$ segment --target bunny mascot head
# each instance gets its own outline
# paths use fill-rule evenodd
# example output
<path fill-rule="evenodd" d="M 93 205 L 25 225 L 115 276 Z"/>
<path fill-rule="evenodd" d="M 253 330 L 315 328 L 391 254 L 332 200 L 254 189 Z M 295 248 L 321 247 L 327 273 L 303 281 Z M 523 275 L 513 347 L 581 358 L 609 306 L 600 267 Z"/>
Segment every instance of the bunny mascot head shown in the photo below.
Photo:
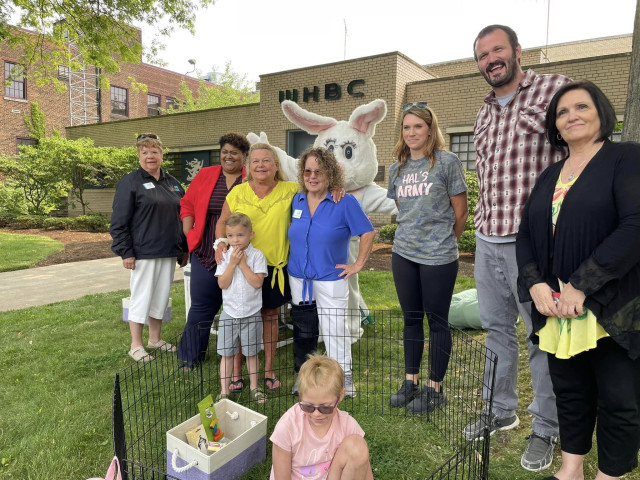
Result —
<path fill-rule="evenodd" d="M 386 101 L 378 99 L 368 104 L 357 107 L 352 113 L 348 121 L 338 121 L 332 118 L 321 116 L 303 109 L 294 102 L 287 100 L 282 103 L 282 110 L 287 119 L 308 133 L 318 135 L 314 143 L 315 147 L 324 147 L 333 152 L 337 159 L 344 167 L 347 191 L 353 191 L 372 183 L 377 173 L 378 167 L 376 146 L 372 138 L 375 133 L 376 125 L 385 118 L 387 112 Z"/>

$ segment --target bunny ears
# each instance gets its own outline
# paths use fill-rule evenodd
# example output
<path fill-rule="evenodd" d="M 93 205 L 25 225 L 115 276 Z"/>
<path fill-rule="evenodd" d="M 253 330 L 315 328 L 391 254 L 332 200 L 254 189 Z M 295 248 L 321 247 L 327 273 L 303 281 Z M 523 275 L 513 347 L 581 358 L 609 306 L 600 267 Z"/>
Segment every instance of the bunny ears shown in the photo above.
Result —
<path fill-rule="evenodd" d="M 338 121 L 332 118 L 319 115 L 305 110 L 294 102 L 289 100 L 284 100 L 281 105 L 284 114 L 287 119 L 305 131 L 310 134 L 318 134 L 336 125 Z M 375 134 L 375 126 L 385 118 L 387 111 L 386 101 L 380 99 L 376 99 L 368 104 L 362 105 L 356 108 L 352 113 L 348 122 L 349 126 L 361 133 L 371 137 Z"/>

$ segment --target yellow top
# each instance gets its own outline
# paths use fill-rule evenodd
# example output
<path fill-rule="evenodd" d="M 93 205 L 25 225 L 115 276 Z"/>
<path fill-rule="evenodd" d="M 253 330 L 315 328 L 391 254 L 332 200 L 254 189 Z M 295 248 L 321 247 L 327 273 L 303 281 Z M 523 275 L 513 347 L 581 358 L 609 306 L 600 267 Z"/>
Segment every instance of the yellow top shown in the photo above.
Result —
<path fill-rule="evenodd" d="M 273 288 L 277 277 L 281 293 L 284 293 L 284 277 L 281 270 L 287 263 L 289 251 L 288 229 L 291 221 L 291 205 L 293 198 L 299 190 L 297 182 L 289 182 L 279 181 L 272 191 L 263 198 L 259 198 L 247 182 L 237 186 L 230 191 L 226 199 L 232 213 L 244 213 L 251 219 L 254 236 L 252 242 L 253 246 L 261 251 L 265 255 L 268 265 L 275 267 L 271 284 Z"/>
<path fill-rule="evenodd" d="M 547 318 L 546 325 L 538 331 L 540 350 L 550 353 L 561 359 L 567 359 L 584 351 L 595 348 L 598 340 L 609 335 L 598 322 L 594 314 L 588 309 L 584 307 L 584 313 L 573 319 L 569 318 L 565 319 L 551 316 Z M 554 232 L 558 216 L 564 199 L 568 191 L 575 182 L 577 177 L 566 183 L 562 183 L 561 176 L 559 176 L 555 189 L 552 201 L 552 223 Z M 559 281 L 561 293 L 564 287 L 563 283 Z"/>

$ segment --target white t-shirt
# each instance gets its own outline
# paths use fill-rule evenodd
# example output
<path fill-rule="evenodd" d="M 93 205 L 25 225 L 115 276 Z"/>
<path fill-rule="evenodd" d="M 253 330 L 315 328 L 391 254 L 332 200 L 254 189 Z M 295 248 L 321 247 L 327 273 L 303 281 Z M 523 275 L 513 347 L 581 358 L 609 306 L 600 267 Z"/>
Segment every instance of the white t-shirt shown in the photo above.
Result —
<path fill-rule="evenodd" d="M 292 461 L 291 480 L 312 479 L 316 480 L 325 479 L 332 461 L 337 450 L 345 438 L 356 433 L 364 437 L 364 432 L 357 422 L 347 413 L 337 409 L 329 429 L 322 438 L 318 438 L 313 431 L 297 402 L 279 420 L 270 439 L 277 446 L 292 453 Z M 274 472 L 272 466 L 270 479 L 274 480 Z"/>
<path fill-rule="evenodd" d="M 226 289 L 222 289 L 223 305 L 223 309 L 230 317 L 237 318 L 243 318 L 255 315 L 262 307 L 262 289 L 251 286 L 240 269 L 236 265 L 230 286 Z M 254 273 L 264 273 L 266 278 L 267 272 L 267 265 L 265 256 L 261 251 L 249 244 L 246 250 L 247 258 L 247 264 Z M 217 266 L 215 275 L 219 277 L 225 272 L 229 265 L 229 259 L 234 247 L 230 247 L 227 251 L 223 253 L 223 262 Z"/>

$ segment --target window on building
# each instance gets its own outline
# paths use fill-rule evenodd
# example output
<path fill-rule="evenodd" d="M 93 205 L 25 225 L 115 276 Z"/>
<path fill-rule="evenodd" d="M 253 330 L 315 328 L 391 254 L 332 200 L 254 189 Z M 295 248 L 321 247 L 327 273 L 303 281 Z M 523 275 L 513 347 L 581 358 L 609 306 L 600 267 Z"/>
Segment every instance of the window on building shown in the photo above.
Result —
<path fill-rule="evenodd" d="M 469 133 L 470 134 L 451 134 L 450 136 L 451 144 L 450 142 L 451 151 L 457 155 L 461 161 L 463 166 L 467 170 L 475 170 L 476 169 L 475 165 L 476 155 L 475 145 L 473 139 L 473 134 Z"/>
<path fill-rule="evenodd" d="M 68 66 L 62 65 L 58 65 L 58 79 L 62 81 L 69 81 L 70 74 L 70 70 Z"/>
<path fill-rule="evenodd" d="M 618 132 L 616 132 L 612 133 L 611 138 L 610 136 L 611 141 L 616 142 L 621 142 L 622 140 L 622 131 Z"/>
<path fill-rule="evenodd" d="M 289 130 L 287 133 L 287 154 L 293 158 L 297 158 L 309 147 L 313 145 L 316 137 L 302 130 Z"/>
<path fill-rule="evenodd" d="M 148 108 L 147 115 L 150 116 L 155 116 L 160 115 L 160 96 L 153 94 L 147 94 L 147 104 Z"/>
<path fill-rule="evenodd" d="M 4 76 L 5 84 L 5 91 L 4 95 L 7 97 L 22 99 L 26 99 L 26 80 L 23 75 L 24 69 L 22 65 L 10 62 L 5 62 Z"/>
<path fill-rule="evenodd" d="M 178 106 L 175 98 L 166 96 L 166 109 L 172 108 L 172 107 L 177 110 Z"/>
<path fill-rule="evenodd" d="M 17 137 L 16 139 L 16 143 L 17 147 L 16 146 L 17 153 L 19 153 L 19 149 L 17 148 L 22 145 L 29 145 L 34 146 L 38 144 L 38 142 L 36 139 L 27 137 Z"/>
<path fill-rule="evenodd" d="M 111 113 L 115 115 L 128 116 L 128 93 L 127 89 L 115 86 L 111 86 Z"/>

